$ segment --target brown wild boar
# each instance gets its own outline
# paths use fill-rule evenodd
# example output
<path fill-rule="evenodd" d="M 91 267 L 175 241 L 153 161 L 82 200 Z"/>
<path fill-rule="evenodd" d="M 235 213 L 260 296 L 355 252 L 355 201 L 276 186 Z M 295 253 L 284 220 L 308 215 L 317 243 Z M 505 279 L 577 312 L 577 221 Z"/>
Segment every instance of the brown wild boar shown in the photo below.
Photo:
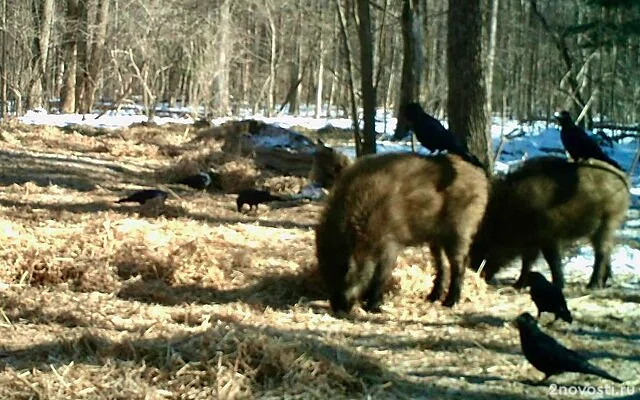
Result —
<path fill-rule="evenodd" d="M 342 173 L 331 193 L 316 229 L 316 252 L 319 270 L 330 293 L 332 311 L 350 311 L 356 301 L 363 300 L 365 310 L 377 312 L 382 301 L 384 286 L 390 276 L 399 253 L 405 246 L 428 243 L 434 257 L 436 272 L 433 289 L 427 298 L 430 302 L 443 298 L 443 281 L 450 280 L 443 305 L 452 306 L 459 300 L 469 248 L 483 216 L 488 198 L 488 183 L 483 170 L 454 155 L 422 156 L 411 153 L 387 153 L 360 158 Z"/>
<path fill-rule="evenodd" d="M 523 287 L 532 265 L 541 251 L 551 270 L 553 282 L 562 288 L 564 283 L 561 261 L 561 246 L 587 237 L 593 246 L 595 257 L 594 270 L 588 287 L 603 287 L 607 279 L 611 274 L 610 257 L 614 243 L 614 233 L 624 220 L 630 199 L 627 177 L 622 172 L 604 162 L 592 159 L 576 162 L 557 157 L 537 157 L 525 161 L 517 170 L 493 181 L 490 198 L 485 217 L 475 238 L 470 254 L 472 268 L 479 270 L 484 259 L 485 263 L 482 272 L 487 282 L 504 266 L 517 257 L 522 257 L 522 271 L 514 287 Z"/>
<path fill-rule="evenodd" d="M 316 146 L 312 167 L 310 174 L 310 179 L 324 188 L 330 189 L 339 176 L 342 170 L 352 164 L 351 159 L 346 155 L 337 151 L 334 149 L 325 145 L 321 140 L 318 140 Z"/>

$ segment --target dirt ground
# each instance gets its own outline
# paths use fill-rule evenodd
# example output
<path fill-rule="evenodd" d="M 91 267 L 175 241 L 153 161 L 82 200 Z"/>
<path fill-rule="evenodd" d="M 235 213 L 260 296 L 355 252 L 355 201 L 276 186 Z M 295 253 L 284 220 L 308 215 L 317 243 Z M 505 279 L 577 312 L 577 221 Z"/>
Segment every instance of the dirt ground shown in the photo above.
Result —
<path fill-rule="evenodd" d="M 323 205 L 321 201 L 293 201 L 261 205 L 257 212 L 240 214 L 235 209 L 234 185 L 256 184 L 286 195 L 296 193 L 306 179 L 271 175 L 251 165 L 251 161 L 221 154 L 220 138 L 194 145 L 195 134 L 182 127 L 140 128 L 89 134 L 52 128 L 2 124 L 0 130 L 0 399 L 361 399 L 526 399 L 566 397 L 552 391 L 549 384 L 621 390 L 623 386 L 590 376 L 567 373 L 540 384 L 543 375 L 526 362 L 520 350 L 518 334 L 510 322 L 522 311 L 536 312 L 529 296 L 508 286 L 517 276 L 517 266 L 504 273 L 504 283 L 489 287 L 470 271 L 466 275 L 462 302 L 452 309 L 423 301 L 433 281 L 427 248 L 408 248 L 398 261 L 392 291 L 387 295 L 382 314 L 367 314 L 358 309 L 348 318 L 335 318 L 330 312 L 315 267 L 313 226 Z M 567 293 L 575 322 L 570 325 L 560 321 L 543 329 L 640 392 L 640 293 L 618 278 L 608 289 L 589 293 L 585 288 L 588 276 L 569 279 Z M 212 164 L 228 175 L 224 190 L 204 192 L 168 183 L 174 176 L 203 166 Z M 164 187 L 172 192 L 163 209 L 114 204 L 114 200 L 140 187 Z M 566 398 L 588 398 L 577 393 Z M 553 319 L 546 314 L 543 325 Z"/>

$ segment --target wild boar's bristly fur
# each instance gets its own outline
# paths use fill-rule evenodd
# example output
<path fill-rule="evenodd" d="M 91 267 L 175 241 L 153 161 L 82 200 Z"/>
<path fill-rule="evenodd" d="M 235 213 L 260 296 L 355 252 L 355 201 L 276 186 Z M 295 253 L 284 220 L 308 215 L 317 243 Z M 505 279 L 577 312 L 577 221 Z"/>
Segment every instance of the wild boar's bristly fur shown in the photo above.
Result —
<path fill-rule="evenodd" d="M 624 173 L 605 162 L 593 159 L 576 162 L 572 162 L 560 157 L 536 157 L 526 161 L 517 170 L 493 181 L 490 198 L 485 216 L 470 252 L 472 268 L 478 270 L 482 262 L 486 260 L 483 270 L 484 278 L 488 281 L 504 266 L 517 257 L 522 257 L 522 271 L 515 287 L 522 287 L 533 264 L 541 251 L 550 268 L 553 282 L 562 288 L 564 284 L 561 261 L 561 246 L 587 237 L 594 249 L 594 269 L 588 287 L 603 287 L 611 274 L 610 258 L 614 243 L 614 232 L 621 226 L 630 203 L 629 182 Z"/>
<path fill-rule="evenodd" d="M 488 197 L 488 182 L 483 171 L 455 155 L 421 156 L 411 153 L 386 153 L 386 154 L 362 157 L 342 172 L 331 193 L 316 229 L 316 250 L 319 270 L 329 291 L 332 310 L 348 312 L 357 301 L 362 300 L 367 311 L 378 311 L 382 301 L 384 284 L 390 276 L 399 252 L 406 246 L 428 243 L 436 265 L 436 275 L 433 289 L 427 298 L 431 301 L 441 300 L 444 294 L 443 306 L 452 306 L 459 300 L 469 247 L 484 213 Z M 444 275 L 450 275 L 448 291 L 444 292 L 444 283 L 449 277 Z"/>
<path fill-rule="evenodd" d="M 332 148 L 324 145 L 319 139 L 316 147 L 310 175 L 310 179 L 321 186 L 328 189 L 332 187 L 335 181 L 343 170 L 353 163 L 350 158 L 344 154 L 339 152 Z"/>

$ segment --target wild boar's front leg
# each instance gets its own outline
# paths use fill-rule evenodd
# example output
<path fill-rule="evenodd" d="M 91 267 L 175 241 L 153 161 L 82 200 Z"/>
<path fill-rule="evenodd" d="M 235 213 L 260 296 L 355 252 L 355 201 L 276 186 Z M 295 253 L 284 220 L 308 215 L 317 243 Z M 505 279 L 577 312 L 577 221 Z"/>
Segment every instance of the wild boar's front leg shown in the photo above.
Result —
<path fill-rule="evenodd" d="M 374 272 L 373 276 L 369 285 L 363 296 L 363 299 L 365 303 L 364 308 L 366 311 L 375 312 L 381 312 L 380 307 L 382 303 L 384 286 L 388 280 L 395 265 L 399 250 L 399 246 L 392 242 L 388 242 L 384 247 L 381 253 Z"/>
<path fill-rule="evenodd" d="M 539 254 L 538 249 L 528 249 L 523 252 L 522 257 L 522 262 L 521 273 L 517 281 L 513 285 L 515 289 L 521 289 L 526 286 L 527 278 L 531 270 L 532 265 L 536 260 Z"/>
<path fill-rule="evenodd" d="M 552 282 L 562 289 L 564 286 L 564 276 L 562 266 L 561 256 L 559 247 L 556 245 L 548 245 L 542 249 L 543 256 L 549 265 L 551 270 L 552 278 Z"/>

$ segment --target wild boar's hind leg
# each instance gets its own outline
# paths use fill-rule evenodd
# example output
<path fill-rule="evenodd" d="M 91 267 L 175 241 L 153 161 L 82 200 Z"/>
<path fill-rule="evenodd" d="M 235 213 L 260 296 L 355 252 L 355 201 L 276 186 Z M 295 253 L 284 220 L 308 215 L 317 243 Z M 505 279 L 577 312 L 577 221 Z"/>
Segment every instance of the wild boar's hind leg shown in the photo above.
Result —
<path fill-rule="evenodd" d="M 470 243 L 461 238 L 456 240 L 451 240 L 445 247 L 445 253 L 447 256 L 449 263 L 450 280 L 448 293 L 442 304 L 443 306 L 451 307 L 460 300 L 462 286 L 464 279 L 464 274 L 466 267 L 464 264 Z"/>
<path fill-rule="evenodd" d="M 592 236 L 591 241 L 594 251 L 594 269 L 589 283 L 587 288 L 603 288 L 607 280 L 611 274 L 610 258 L 613 247 L 613 234 L 616 229 L 606 225 L 602 227 Z"/>
<path fill-rule="evenodd" d="M 550 245 L 542 248 L 542 253 L 550 268 L 552 277 L 552 282 L 557 286 L 562 289 L 564 286 L 564 277 L 561 257 L 560 250 L 557 245 Z"/>
<path fill-rule="evenodd" d="M 430 293 L 427 297 L 427 301 L 432 302 L 439 301 L 442 297 L 444 288 L 443 287 L 443 281 L 448 277 L 445 277 L 445 267 L 443 257 L 443 249 L 439 246 L 431 243 L 430 248 L 430 252 L 432 256 L 436 274 L 434 280 L 432 289 Z"/>

